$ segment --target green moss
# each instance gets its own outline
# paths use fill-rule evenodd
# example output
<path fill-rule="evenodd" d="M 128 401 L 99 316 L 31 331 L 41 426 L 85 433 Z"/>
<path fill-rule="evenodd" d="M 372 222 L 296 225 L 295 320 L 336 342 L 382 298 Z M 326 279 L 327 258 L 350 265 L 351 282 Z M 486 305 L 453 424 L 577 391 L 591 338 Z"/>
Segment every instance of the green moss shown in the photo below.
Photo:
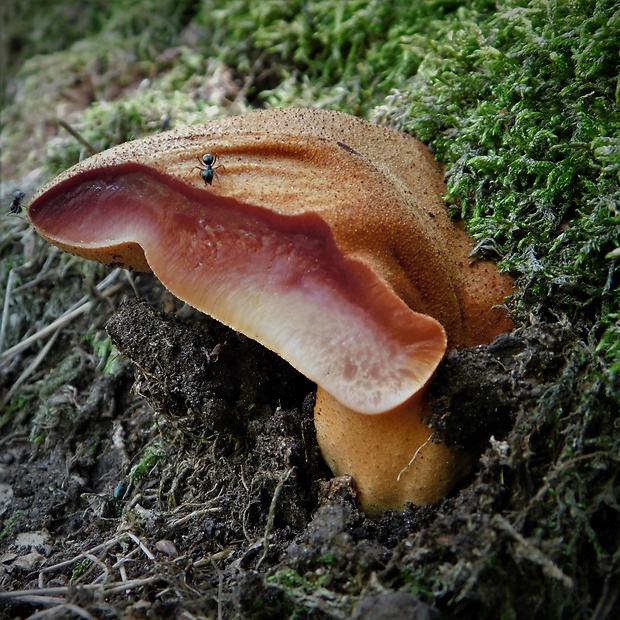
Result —
<path fill-rule="evenodd" d="M 91 347 L 94 353 L 100 361 L 96 368 L 102 369 L 104 375 L 116 374 L 123 366 L 122 362 L 122 358 L 118 351 L 114 346 L 109 336 L 99 331 L 92 333 L 90 331 L 83 337 L 82 341 Z"/>
<path fill-rule="evenodd" d="M 128 475 L 129 481 L 136 484 L 164 459 L 165 453 L 162 446 L 158 443 L 155 443 L 150 445 L 145 449 L 141 459 L 131 470 Z"/>
<path fill-rule="evenodd" d="M 306 588 L 310 589 L 314 588 L 312 583 L 300 575 L 294 570 L 290 568 L 285 568 L 278 571 L 273 575 L 268 577 L 266 580 L 267 583 L 279 585 L 288 588 Z"/>
<path fill-rule="evenodd" d="M 6 521 L 3 527 L 0 531 L 0 541 L 12 535 L 17 521 L 23 514 L 23 512 L 18 510 L 13 513 Z"/>
<path fill-rule="evenodd" d="M 410 570 L 407 566 L 403 571 L 402 580 L 406 585 L 406 590 L 413 595 L 425 601 L 433 601 L 433 591 L 429 588 L 428 581 L 428 575 L 423 567 L 419 567 L 415 570 Z"/>
<path fill-rule="evenodd" d="M 9 72 L 25 58 L 37 55 L 51 54 L 68 48 L 76 42 L 90 37 L 114 35 L 123 41 L 139 35 L 140 43 L 138 48 L 146 56 L 151 54 L 154 48 L 167 47 L 174 42 L 180 31 L 190 18 L 195 4 L 193 0 L 143 0 L 131 3 L 120 0 L 89 0 L 80 4 L 67 0 L 51 0 L 43 4 L 37 0 L 25 0 L 20 2 L 8 4 L 6 8 L 6 29 L 3 34 L 9 51 L 8 64 Z"/>
<path fill-rule="evenodd" d="M 308 100 L 309 89 L 313 94 L 313 105 L 326 106 L 338 105 L 341 110 L 365 113 L 392 88 L 403 87 L 410 76 L 414 75 L 425 54 L 427 43 L 426 34 L 432 32 L 434 23 L 465 2 L 435 0 L 407 3 L 396 0 L 319 0 L 284 2 L 277 0 L 254 2 L 247 0 L 212 0 L 202 2 L 195 21 L 204 30 L 205 50 L 243 74 L 257 77 L 255 92 L 273 105 L 283 105 Z M 479 2 L 485 6 L 493 3 Z"/>
<path fill-rule="evenodd" d="M 0 415 L 0 430 L 11 423 L 17 415 L 24 411 L 32 397 L 26 397 L 18 392 L 7 404 Z"/>
<path fill-rule="evenodd" d="M 448 168 L 448 199 L 467 221 L 469 231 L 477 238 L 492 237 L 504 255 L 502 266 L 520 277 L 515 309 L 520 318 L 534 312 L 545 318 L 561 315 L 588 325 L 600 322 L 598 351 L 608 359 L 612 372 L 618 372 L 618 312 L 620 308 L 620 291 L 613 273 L 615 264 L 605 256 L 620 245 L 620 110 L 618 94 L 618 55 L 620 48 L 620 11 L 612 0 L 551 3 L 535 0 L 526 4 L 514 0 L 499 3 L 497 12 L 481 20 L 477 7 L 459 9 L 453 19 L 444 21 L 401 102 L 401 126 L 429 143 Z"/>
<path fill-rule="evenodd" d="M 73 570 L 71 576 L 71 581 L 74 582 L 87 572 L 87 570 L 92 566 L 92 562 L 89 558 L 85 558 L 78 563 Z"/>

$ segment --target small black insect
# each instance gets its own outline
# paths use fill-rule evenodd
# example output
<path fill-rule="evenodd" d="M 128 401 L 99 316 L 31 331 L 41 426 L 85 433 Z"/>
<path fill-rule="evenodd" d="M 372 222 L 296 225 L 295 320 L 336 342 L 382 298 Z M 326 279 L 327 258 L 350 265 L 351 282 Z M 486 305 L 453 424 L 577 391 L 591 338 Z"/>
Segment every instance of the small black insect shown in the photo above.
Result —
<path fill-rule="evenodd" d="M 204 168 L 200 167 L 201 172 L 201 176 L 203 180 L 206 184 L 211 185 L 213 180 L 216 169 L 220 167 L 219 165 L 214 165 L 217 160 L 217 156 L 208 153 L 203 155 L 199 162 Z"/>
<path fill-rule="evenodd" d="M 22 207 L 21 200 L 25 197 L 25 193 L 19 190 L 15 190 L 12 195 L 13 199 L 10 205 L 10 213 L 15 215 L 21 213 Z"/>

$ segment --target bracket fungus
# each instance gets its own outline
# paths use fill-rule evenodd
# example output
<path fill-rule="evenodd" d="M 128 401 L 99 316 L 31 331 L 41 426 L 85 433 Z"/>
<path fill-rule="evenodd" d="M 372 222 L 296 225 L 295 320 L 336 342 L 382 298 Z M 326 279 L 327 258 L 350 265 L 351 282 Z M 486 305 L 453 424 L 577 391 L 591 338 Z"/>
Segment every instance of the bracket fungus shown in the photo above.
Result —
<path fill-rule="evenodd" d="M 41 236 L 62 249 L 86 258 L 141 271 L 152 271 L 175 296 L 275 351 L 318 385 L 315 421 L 320 451 L 335 474 L 349 474 L 355 479 L 362 508 L 370 514 L 412 503 L 431 504 L 441 499 L 468 470 L 468 455 L 447 446 L 422 421 L 427 409 L 425 391 L 447 348 L 483 344 L 512 327 L 504 309 L 496 308 L 511 291 L 511 280 L 486 262 L 469 263 L 470 238 L 448 218 L 442 199 L 445 190 L 439 170 L 424 146 L 412 137 L 342 113 L 308 109 L 275 109 L 184 128 L 126 143 L 93 156 L 57 177 L 34 196 L 28 209 L 29 219 Z M 215 177 L 210 172 L 216 156 L 221 167 Z"/>

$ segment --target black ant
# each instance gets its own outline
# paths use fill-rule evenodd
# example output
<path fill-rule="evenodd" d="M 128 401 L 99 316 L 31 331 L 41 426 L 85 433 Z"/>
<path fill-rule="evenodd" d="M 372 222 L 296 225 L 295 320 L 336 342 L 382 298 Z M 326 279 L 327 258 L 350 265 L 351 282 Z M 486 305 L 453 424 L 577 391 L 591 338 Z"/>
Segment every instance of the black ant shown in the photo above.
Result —
<path fill-rule="evenodd" d="M 215 174 L 215 170 L 222 166 L 218 165 L 214 166 L 217 160 L 217 156 L 208 153 L 203 155 L 199 162 L 200 164 L 205 166 L 204 168 L 200 167 L 201 172 L 201 176 L 203 180 L 206 184 L 211 185 Z"/>
<path fill-rule="evenodd" d="M 25 193 L 19 190 L 15 190 L 12 195 L 13 199 L 10 205 L 10 214 L 18 215 L 21 212 L 22 208 L 21 200 L 25 197 Z"/>

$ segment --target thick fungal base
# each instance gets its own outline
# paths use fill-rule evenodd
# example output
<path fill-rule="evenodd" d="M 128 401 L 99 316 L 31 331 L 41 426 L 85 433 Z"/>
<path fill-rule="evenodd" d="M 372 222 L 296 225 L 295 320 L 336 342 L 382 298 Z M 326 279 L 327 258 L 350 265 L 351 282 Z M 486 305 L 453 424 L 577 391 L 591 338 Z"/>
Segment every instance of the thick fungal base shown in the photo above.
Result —
<path fill-rule="evenodd" d="M 336 475 L 353 473 L 361 507 L 368 514 L 375 515 L 386 509 L 402 510 L 407 502 L 423 505 L 432 505 L 443 499 L 450 491 L 472 469 L 468 455 L 453 447 L 448 447 L 420 420 L 429 413 L 424 389 L 401 407 L 380 415 L 371 416 L 360 414 L 345 407 L 320 387 L 317 392 L 314 420 L 318 442 L 325 460 Z"/>

